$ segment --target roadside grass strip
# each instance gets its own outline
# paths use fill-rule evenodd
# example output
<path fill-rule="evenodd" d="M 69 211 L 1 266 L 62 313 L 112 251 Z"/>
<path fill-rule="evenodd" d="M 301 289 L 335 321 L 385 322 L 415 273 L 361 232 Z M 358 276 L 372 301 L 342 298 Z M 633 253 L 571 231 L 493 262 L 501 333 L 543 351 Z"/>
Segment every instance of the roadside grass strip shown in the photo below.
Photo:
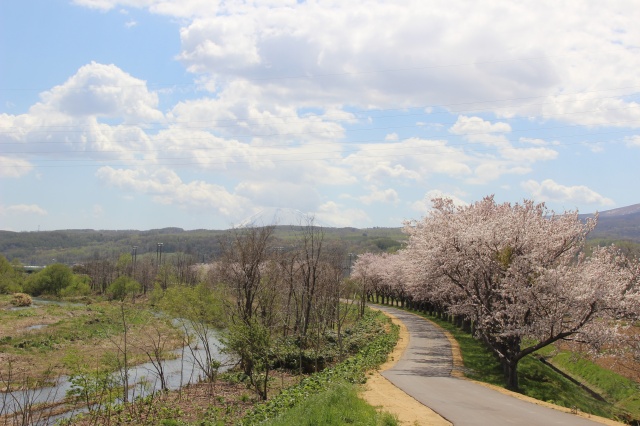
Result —
<path fill-rule="evenodd" d="M 280 416 L 263 424 L 267 426 L 336 426 L 348 424 L 356 426 L 394 426 L 398 424 L 394 416 L 386 412 L 379 412 L 374 408 L 358 397 L 356 386 L 345 382 L 338 382 L 330 385 L 327 389 L 311 398 L 305 400 Z"/>

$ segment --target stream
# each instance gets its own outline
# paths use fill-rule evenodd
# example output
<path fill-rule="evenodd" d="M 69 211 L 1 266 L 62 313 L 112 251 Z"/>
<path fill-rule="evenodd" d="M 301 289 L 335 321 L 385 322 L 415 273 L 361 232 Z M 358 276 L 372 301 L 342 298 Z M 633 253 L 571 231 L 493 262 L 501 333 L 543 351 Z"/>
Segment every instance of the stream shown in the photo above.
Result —
<path fill-rule="evenodd" d="M 165 360 L 161 362 L 167 389 L 176 390 L 188 385 L 200 382 L 204 375 L 199 365 L 205 365 L 207 358 L 207 350 L 204 346 L 209 345 L 210 357 L 221 363 L 220 372 L 224 371 L 229 368 L 232 361 L 221 352 L 221 345 L 218 332 L 212 329 L 203 330 L 199 337 L 192 326 L 188 321 L 180 319 L 173 319 L 174 325 L 193 337 L 190 344 L 172 351 L 174 358 Z M 42 403 L 50 404 L 63 402 L 72 385 L 68 376 L 60 376 L 54 385 L 35 389 L 19 390 L 8 392 L 0 392 L 0 416 L 22 411 L 26 407 Z M 128 400 L 132 401 L 139 397 L 144 397 L 162 390 L 158 372 L 156 366 L 150 362 L 129 367 L 129 385 Z M 61 419 L 70 417 L 80 411 L 75 410 L 48 418 L 33 424 L 44 425 L 50 425 Z M 120 379 L 120 373 L 116 372 L 112 374 L 116 381 Z M 64 302 L 41 301 L 44 303 L 55 303 L 64 304 Z M 40 304 L 41 300 L 34 300 L 35 304 Z"/>

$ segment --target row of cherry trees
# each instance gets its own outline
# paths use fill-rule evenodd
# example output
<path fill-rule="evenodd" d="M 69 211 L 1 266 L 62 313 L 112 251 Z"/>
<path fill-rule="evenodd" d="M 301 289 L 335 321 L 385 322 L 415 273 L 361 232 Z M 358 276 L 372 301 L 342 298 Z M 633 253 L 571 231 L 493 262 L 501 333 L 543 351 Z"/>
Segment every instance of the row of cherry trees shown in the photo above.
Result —
<path fill-rule="evenodd" d="M 509 203 L 499 204 L 491 196 L 468 206 L 458 207 L 449 199 L 434 199 L 432 212 L 421 220 L 408 221 L 404 226 L 409 238 L 406 248 L 395 254 L 364 254 L 355 263 L 353 277 L 360 282 L 363 295 L 370 299 L 395 300 L 433 311 L 453 315 L 462 322 L 473 325 L 474 334 L 485 342 L 500 360 L 508 388 L 518 389 L 517 364 L 524 356 L 559 340 L 571 340 L 588 344 L 594 349 L 613 348 L 621 341 L 619 330 L 640 317 L 640 262 L 636 259 L 628 259 L 613 246 L 597 248 L 588 258 L 583 253 L 586 236 L 596 225 L 597 217 L 581 221 L 576 212 L 554 213 L 541 204 L 528 201 L 513 205 Z"/>

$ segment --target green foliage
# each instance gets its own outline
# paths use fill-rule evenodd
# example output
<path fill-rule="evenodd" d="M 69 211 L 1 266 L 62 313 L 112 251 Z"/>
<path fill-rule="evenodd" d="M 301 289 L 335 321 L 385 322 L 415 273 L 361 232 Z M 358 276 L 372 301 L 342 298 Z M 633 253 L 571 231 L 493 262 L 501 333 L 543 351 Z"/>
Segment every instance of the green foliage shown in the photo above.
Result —
<path fill-rule="evenodd" d="M 234 354 L 239 357 L 241 367 L 244 373 L 249 379 L 251 384 L 262 399 L 267 399 L 267 381 L 270 368 L 270 356 L 272 352 L 272 344 L 271 333 L 269 329 L 258 321 L 252 320 L 247 323 L 243 322 L 231 325 L 224 334 L 223 341 L 225 351 Z"/>
<path fill-rule="evenodd" d="M 376 238 L 372 240 L 372 241 L 378 249 L 384 252 L 395 252 L 401 248 L 402 248 L 403 244 L 400 240 L 387 237 L 379 237 L 381 238 Z"/>
<path fill-rule="evenodd" d="M 585 249 L 585 253 L 590 256 L 595 247 L 601 247 L 615 245 L 626 257 L 631 258 L 635 257 L 640 259 L 640 242 L 623 239 L 605 238 L 591 238 L 586 242 Z"/>
<path fill-rule="evenodd" d="M 22 284 L 23 280 L 22 276 L 11 263 L 9 263 L 5 257 L 0 255 L 0 294 L 9 294 L 18 292 L 22 291 Z"/>
<path fill-rule="evenodd" d="M 395 346 L 398 339 L 399 328 L 391 323 L 389 319 L 379 312 L 368 311 L 358 324 L 359 331 L 369 336 L 364 347 L 360 348 L 356 354 L 333 367 L 307 377 L 297 385 L 283 390 L 280 394 L 265 402 L 256 406 L 242 420 L 242 425 L 252 425 L 278 416 L 305 400 L 327 390 L 333 383 L 340 382 L 358 384 L 366 382 L 365 373 L 383 363 Z"/>
<path fill-rule="evenodd" d="M 47 266 L 39 272 L 29 277 L 24 286 L 24 291 L 34 296 L 47 295 L 60 296 L 62 290 L 73 283 L 74 279 L 74 275 L 72 271 L 68 266 L 58 263 Z"/>
<path fill-rule="evenodd" d="M 225 325 L 222 297 L 205 284 L 201 283 L 194 287 L 180 286 L 172 286 L 163 291 L 160 286 L 156 286 L 151 296 L 152 303 L 161 310 L 172 316 L 185 319 L 212 326 L 220 327 Z"/>
<path fill-rule="evenodd" d="M 327 389 L 312 398 L 308 399 L 283 415 L 264 424 L 268 426 L 340 426 L 346 424 L 368 426 L 375 425 L 394 426 L 399 423 L 390 413 L 378 413 L 375 408 L 358 398 L 357 391 L 354 385 L 340 382 L 330 385 Z"/>
<path fill-rule="evenodd" d="M 124 301 L 128 296 L 133 297 L 137 293 L 141 291 L 141 286 L 138 282 L 131 278 L 127 276 L 121 276 L 112 283 L 108 287 L 106 292 L 110 299 Z"/>
<path fill-rule="evenodd" d="M 91 288 L 89 282 L 89 278 L 85 275 L 76 275 L 73 280 L 71 284 L 64 288 L 60 292 L 60 296 L 64 297 L 68 297 L 87 296 L 91 294 Z"/>
<path fill-rule="evenodd" d="M 554 356 L 549 360 L 552 364 L 596 390 L 603 395 L 606 399 L 625 412 L 630 413 L 633 418 L 640 419 L 640 384 L 624 377 L 610 370 L 603 368 L 591 361 L 577 354 L 561 351 Z"/>

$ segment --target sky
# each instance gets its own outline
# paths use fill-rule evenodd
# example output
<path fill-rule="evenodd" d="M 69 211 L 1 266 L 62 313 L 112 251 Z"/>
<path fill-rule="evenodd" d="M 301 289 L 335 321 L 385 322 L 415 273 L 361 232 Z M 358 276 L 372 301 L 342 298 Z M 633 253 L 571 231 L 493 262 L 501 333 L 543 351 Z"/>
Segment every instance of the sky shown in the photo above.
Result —
<path fill-rule="evenodd" d="M 0 2 L 0 229 L 14 231 L 70 229 L 227 229 L 249 221 L 285 224 L 303 215 L 326 227 L 395 227 L 428 214 L 432 198 L 446 195 L 462 206 L 493 194 L 497 202 L 543 201 L 551 211 L 592 213 L 640 203 L 640 9 L 635 1 L 575 1 L 315 0 L 29 0 Z"/>

